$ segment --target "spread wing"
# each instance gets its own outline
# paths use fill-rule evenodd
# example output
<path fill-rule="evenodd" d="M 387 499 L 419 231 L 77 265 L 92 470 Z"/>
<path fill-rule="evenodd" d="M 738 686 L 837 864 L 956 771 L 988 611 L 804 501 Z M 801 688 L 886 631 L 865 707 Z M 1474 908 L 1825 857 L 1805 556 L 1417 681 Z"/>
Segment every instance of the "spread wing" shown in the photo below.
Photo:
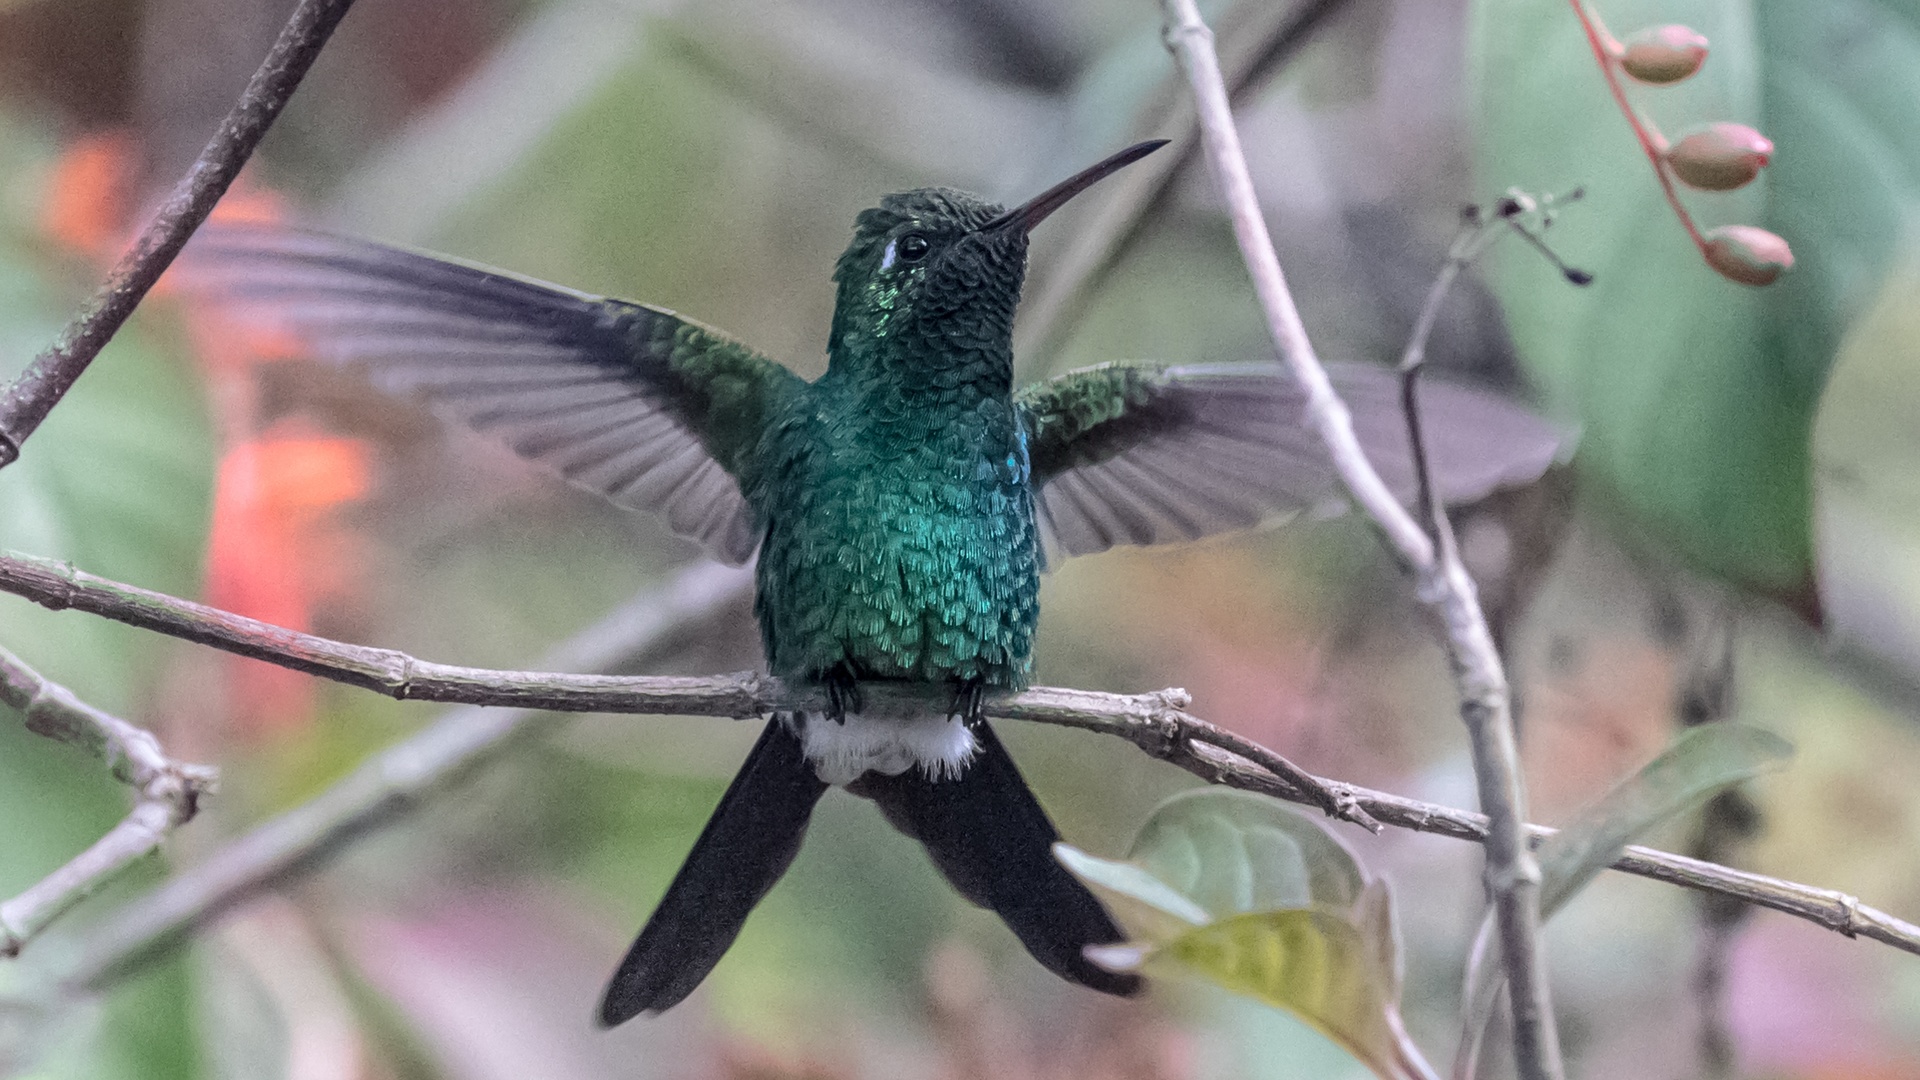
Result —
<path fill-rule="evenodd" d="M 518 453 L 623 506 L 660 512 L 675 531 L 703 542 L 719 557 L 736 564 L 748 559 L 760 539 L 743 491 L 767 415 L 804 383 L 787 369 L 725 336 L 664 309 L 594 296 L 464 263 L 362 241 L 282 228 L 225 226 L 203 230 L 183 259 L 189 287 L 216 297 L 237 317 L 285 330 L 321 360 L 363 368 L 383 391 L 414 394 L 444 416 L 501 439 Z"/>
<path fill-rule="evenodd" d="M 1023 389 L 1016 398 L 1028 436 L 1036 505 L 1044 543 L 1050 556 L 1087 554 L 1119 545 L 1175 542 L 1257 524 L 1268 518 L 1339 506 L 1339 479 L 1317 436 L 1303 425 L 1304 396 L 1289 373 L 1274 363 L 1163 368 L 1132 364 L 1109 364 L 1075 371 Z M 1422 381 L 1419 398 L 1438 494 L 1446 502 L 1466 502 L 1535 479 L 1553 463 L 1565 445 L 1563 434 L 1521 407 L 1488 393 L 1430 379 Z M 1371 365 L 1333 365 L 1329 376 L 1353 414 L 1357 436 L 1389 486 L 1410 502 L 1415 488 L 1395 372 Z"/>

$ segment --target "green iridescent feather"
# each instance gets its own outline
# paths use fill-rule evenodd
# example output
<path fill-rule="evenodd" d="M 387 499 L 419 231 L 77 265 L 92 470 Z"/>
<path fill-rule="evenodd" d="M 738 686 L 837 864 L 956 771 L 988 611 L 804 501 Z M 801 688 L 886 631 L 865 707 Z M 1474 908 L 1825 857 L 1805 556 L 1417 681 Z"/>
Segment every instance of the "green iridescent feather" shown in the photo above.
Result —
<path fill-rule="evenodd" d="M 416 394 L 440 411 L 624 505 L 665 513 L 670 525 L 736 563 L 759 551 L 757 609 L 770 668 L 779 674 L 1025 686 L 1030 678 L 1039 575 L 1046 558 L 1201 537 L 1330 503 L 1338 486 L 1316 438 L 1300 424 L 1301 398 L 1290 377 L 1273 365 L 1100 365 L 1013 392 L 1011 330 L 1024 276 L 1027 236 L 1018 228 L 986 228 L 1004 209 L 961 191 L 925 189 L 892 196 L 857 218 L 854 239 L 838 263 L 828 371 L 812 384 L 725 334 L 663 309 L 580 293 L 469 264 L 353 240 L 285 229 L 225 228 L 201 237 L 188 262 L 201 284 L 248 303 L 242 312 L 293 332 L 324 358 L 365 368 L 382 388 Z M 1485 395 L 1431 382 L 1426 392 L 1440 491 L 1453 500 L 1534 478 L 1559 451 L 1559 434 L 1516 408 Z M 1383 473 L 1404 489 L 1410 476 L 1391 372 L 1349 367 L 1334 374 Z"/>

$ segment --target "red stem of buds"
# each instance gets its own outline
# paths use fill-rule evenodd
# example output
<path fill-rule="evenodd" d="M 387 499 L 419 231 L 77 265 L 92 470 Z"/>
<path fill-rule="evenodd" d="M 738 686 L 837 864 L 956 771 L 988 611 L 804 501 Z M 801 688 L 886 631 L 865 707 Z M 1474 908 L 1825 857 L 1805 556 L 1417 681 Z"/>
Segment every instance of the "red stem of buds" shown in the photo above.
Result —
<path fill-rule="evenodd" d="M 1637 112 L 1629 102 L 1622 78 L 1623 73 L 1657 86 L 1688 79 L 1705 59 L 1706 39 L 1684 26 L 1660 26 L 1633 35 L 1631 47 L 1613 38 L 1583 0 L 1570 0 L 1617 106 L 1630 125 L 1653 168 L 1667 202 L 1708 265 L 1729 280 L 1752 286 L 1767 285 L 1792 266 L 1794 256 L 1785 240 L 1753 225 L 1724 226 L 1703 234 L 1680 199 L 1675 180 L 1709 191 L 1733 190 L 1751 181 L 1767 163 L 1774 145 L 1753 128 L 1731 123 L 1708 124 L 1672 147 L 1655 126 Z"/>
<path fill-rule="evenodd" d="M 1621 47 L 1582 0 L 1569 1 L 1583 28 L 1617 106 L 1628 121 L 1656 174 L 1669 205 L 1704 258 L 1708 257 L 1707 241 L 1681 201 L 1670 173 L 1665 164 L 1666 140 L 1640 117 L 1627 99 L 1616 58 Z"/>

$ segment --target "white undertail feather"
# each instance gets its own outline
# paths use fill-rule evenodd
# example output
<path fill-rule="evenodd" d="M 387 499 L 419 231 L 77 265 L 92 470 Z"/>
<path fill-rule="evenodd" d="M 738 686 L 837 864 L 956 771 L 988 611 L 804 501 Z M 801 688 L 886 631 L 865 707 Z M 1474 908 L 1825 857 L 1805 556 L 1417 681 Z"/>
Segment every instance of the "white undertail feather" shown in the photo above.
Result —
<path fill-rule="evenodd" d="M 797 723 L 805 756 L 823 782 L 843 786 L 869 771 L 894 777 L 916 766 L 931 780 L 958 778 L 977 750 L 976 738 L 959 715 L 923 716 L 910 719 L 868 718 L 850 713 L 841 724 L 819 713 L 797 713 L 788 723 Z"/>

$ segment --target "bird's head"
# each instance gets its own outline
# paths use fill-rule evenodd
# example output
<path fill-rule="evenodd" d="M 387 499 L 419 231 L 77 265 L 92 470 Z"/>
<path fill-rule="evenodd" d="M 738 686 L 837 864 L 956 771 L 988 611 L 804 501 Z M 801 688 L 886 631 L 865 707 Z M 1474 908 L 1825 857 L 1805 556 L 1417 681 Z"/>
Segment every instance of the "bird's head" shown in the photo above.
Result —
<path fill-rule="evenodd" d="M 1012 210 L 969 193 L 943 188 L 926 188 L 890 195 L 856 217 L 854 238 L 836 266 L 838 293 L 828 350 L 835 366 L 885 364 L 896 358 L 946 357 L 959 364 L 970 358 L 1009 360 L 1012 321 L 1024 278 L 1029 232 L 1052 212 L 1097 181 L 1164 145 L 1164 140 L 1135 145 L 1078 174 Z"/>

